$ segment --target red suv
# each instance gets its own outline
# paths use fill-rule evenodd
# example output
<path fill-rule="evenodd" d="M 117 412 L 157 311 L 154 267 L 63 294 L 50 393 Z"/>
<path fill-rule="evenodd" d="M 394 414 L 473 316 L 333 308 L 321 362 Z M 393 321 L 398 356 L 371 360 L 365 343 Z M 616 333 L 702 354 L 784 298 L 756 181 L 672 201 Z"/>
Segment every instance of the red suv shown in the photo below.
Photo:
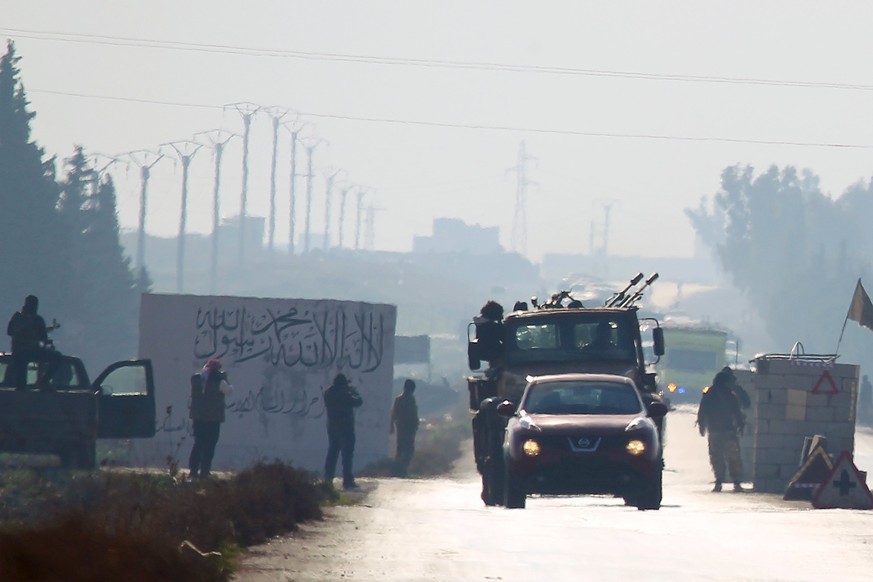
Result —
<path fill-rule="evenodd" d="M 633 381 L 625 376 L 602 374 L 562 374 L 536 377 L 529 381 L 517 406 L 509 400 L 498 405 L 499 414 L 509 417 L 504 439 L 505 488 L 505 507 L 524 508 L 527 494 L 565 495 L 584 494 L 610 494 L 624 498 L 626 503 L 643 510 L 660 508 L 662 496 L 662 446 L 653 419 L 667 414 L 667 406 L 655 401 L 646 408 Z"/>

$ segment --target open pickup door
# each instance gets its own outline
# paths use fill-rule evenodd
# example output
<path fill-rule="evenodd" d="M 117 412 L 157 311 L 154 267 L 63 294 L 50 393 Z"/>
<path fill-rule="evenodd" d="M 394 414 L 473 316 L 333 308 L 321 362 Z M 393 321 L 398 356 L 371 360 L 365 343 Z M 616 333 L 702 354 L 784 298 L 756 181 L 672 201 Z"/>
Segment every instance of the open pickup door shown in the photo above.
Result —
<path fill-rule="evenodd" d="M 156 413 L 153 374 L 151 359 L 122 361 L 112 364 L 101 373 L 92 386 L 98 394 L 98 438 L 149 438 L 154 436 L 156 427 Z"/>

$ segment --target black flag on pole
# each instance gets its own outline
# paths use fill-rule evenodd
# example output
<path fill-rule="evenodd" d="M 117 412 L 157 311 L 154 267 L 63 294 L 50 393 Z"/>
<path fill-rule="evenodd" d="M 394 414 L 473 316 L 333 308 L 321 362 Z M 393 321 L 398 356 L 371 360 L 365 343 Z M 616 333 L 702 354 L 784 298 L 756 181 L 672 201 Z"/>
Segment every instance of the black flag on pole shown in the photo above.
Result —
<path fill-rule="evenodd" d="M 873 303 L 866 292 L 859 278 L 848 312 L 847 319 L 855 320 L 860 325 L 873 331 Z"/>

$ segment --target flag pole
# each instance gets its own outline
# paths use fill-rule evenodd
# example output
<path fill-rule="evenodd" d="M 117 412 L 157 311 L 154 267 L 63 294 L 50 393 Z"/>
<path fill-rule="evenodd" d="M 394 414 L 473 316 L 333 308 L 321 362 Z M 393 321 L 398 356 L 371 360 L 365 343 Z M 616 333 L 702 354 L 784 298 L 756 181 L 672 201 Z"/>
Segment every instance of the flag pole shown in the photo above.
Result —
<path fill-rule="evenodd" d="M 839 347 L 843 338 L 843 336 L 847 322 L 849 318 L 849 314 L 847 312 L 847 315 L 842 326 L 841 332 L 839 338 L 834 354 L 837 355 L 839 354 Z"/>

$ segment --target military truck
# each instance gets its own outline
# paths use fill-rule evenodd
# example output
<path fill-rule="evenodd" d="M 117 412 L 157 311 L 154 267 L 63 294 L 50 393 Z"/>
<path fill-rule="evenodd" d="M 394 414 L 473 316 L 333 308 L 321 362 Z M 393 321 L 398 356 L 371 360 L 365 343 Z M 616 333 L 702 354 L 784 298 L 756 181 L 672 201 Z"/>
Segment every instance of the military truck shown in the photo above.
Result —
<path fill-rule="evenodd" d="M 502 306 L 489 301 L 468 326 L 468 365 L 471 370 L 479 370 L 484 360 L 489 364 L 483 372 L 467 378 L 476 464 L 482 479 L 482 499 L 486 505 L 501 505 L 504 500 L 504 482 L 503 441 L 507 418 L 497 412 L 497 406 L 506 400 L 517 404 L 530 377 L 568 373 L 618 374 L 633 379 L 645 405 L 664 400 L 658 390 L 655 372 L 648 372 L 648 366 L 656 362 L 645 362 L 641 322 L 651 331 L 652 352 L 657 358 L 664 354 L 663 330 L 655 318 L 639 318 L 637 304 L 646 289 L 659 277 L 655 272 L 643 281 L 643 273 L 637 273 L 626 286 L 606 300 L 604 306 L 586 307 L 568 291 L 558 292 L 541 305 L 535 296 L 529 305 L 523 301 L 516 302 L 511 312 L 504 317 Z M 654 419 L 663 436 L 663 416 Z"/>
<path fill-rule="evenodd" d="M 11 353 L 0 353 L 0 452 L 57 455 L 65 468 L 92 469 L 96 466 L 96 442 L 98 438 L 113 439 L 146 438 L 154 436 L 156 428 L 155 394 L 151 361 L 146 359 L 122 361 L 110 365 L 92 382 L 81 359 L 50 350 L 26 360 L 26 382 L 22 385 L 15 381 Z"/>

